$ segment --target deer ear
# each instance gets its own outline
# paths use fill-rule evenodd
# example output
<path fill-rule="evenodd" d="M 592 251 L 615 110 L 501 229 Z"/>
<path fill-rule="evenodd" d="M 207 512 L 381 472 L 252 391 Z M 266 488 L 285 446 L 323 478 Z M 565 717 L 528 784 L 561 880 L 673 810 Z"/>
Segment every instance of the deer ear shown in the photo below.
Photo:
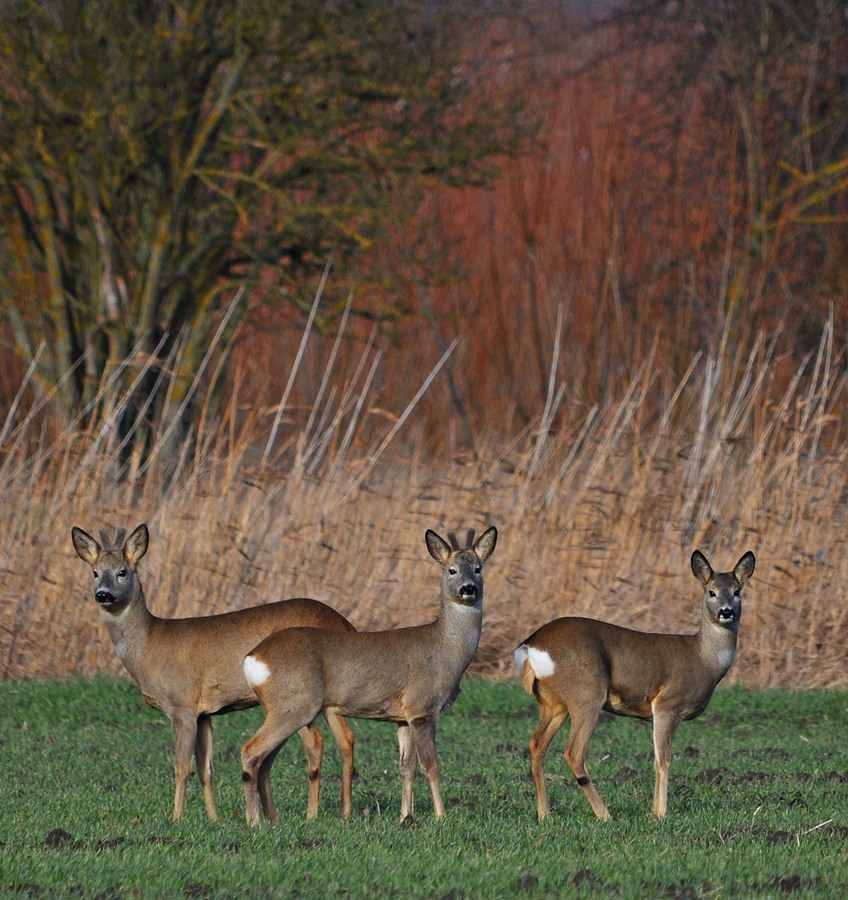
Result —
<path fill-rule="evenodd" d="M 72 541 L 74 548 L 78 556 L 84 561 L 93 567 L 100 554 L 102 548 L 100 544 L 83 530 L 75 526 L 71 530 Z"/>
<path fill-rule="evenodd" d="M 697 550 L 693 552 L 691 559 L 691 565 L 692 571 L 696 578 L 705 586 L 710 581 L 714 574 L 713 570 L 707 559 L 701 551 Z"/>
<path fill-rule="evenodd" d="M 434 531 L 428 529 L 425 534 L 425 541 L 429 552 L 432 557 L 441 564 L 445 563 L 450 555 L 451 551 L 450 545 L 445 541 Z"/>
<path fill-rule="evenodd" d="M 734 568 L 733 573 L 739 582 L 743 585 L 752 575 L 755 568 L 755 556 L 751 551 L 747 551 L 740 559 Z"/>
<path fill-rule="evenodd" d="M 491 526 L 478 538 L 474 545 L 473 549 L 481 562 L 485 561 L 495 549 L 498 533 L 495 527 Z"/>
<path fill-rule="evenodd" d="M 129 536 L 123 546 L 123 554 L 130 565 L 134 568 L 147 551 L 149 542 L 149 532 L 146 524 L 140 524 Z"/>

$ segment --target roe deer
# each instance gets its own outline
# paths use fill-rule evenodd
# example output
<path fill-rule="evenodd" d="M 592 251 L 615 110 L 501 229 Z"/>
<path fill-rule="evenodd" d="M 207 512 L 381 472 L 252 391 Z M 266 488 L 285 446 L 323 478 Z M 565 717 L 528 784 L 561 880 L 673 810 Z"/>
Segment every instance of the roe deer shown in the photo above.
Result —
<path fill-rule="evenodd" d="M 123 541 L 125 530 L 118 531 L 113 548 L 107 549 L 78 527 L 71 529 L 75 552 L 94 570 L 94 597 L 120 659 L 139 686 L 147 703 L 163 711 L 171 720 L 175 738 L 175 795 L 173 819 L 182 818 L 193 751 L 209 818 L 215 821 L 217 812 L 212 783 L 212 735 L 211 716 L 257 705 L 256 697 L 244 677 L 242 667 L 244 655 L 263 638 L 282 627 L 312 626 L 345 632 L 354 631 L 353 626 L 335 610 L 315 600 L 303 598 L 286 600 L 217 615 L 176 619 L 159 618 L 148 610 L 136 567 L 148 549 L 149 535 L 146 525 L 141 524 Z M 329 711 L 325 717 L 340 748 L 343 764 L 342 787 L 342 815 L 350 815 L 354 737 L 345 720 Z M 323 738 L 311 722 L 301 733 L 307 756 L 309 780 L 308 819 L 318 811 Z M 267 782 L 260 786 L 266 814 L 274 820 L 276 812 Z M 101 541 L 109 541 L 101 531 Z"/>
<path fill-rule="evenodd" d="M 439 786 L 435 733 L 440 713 L 458 696 L 460 679 L 478 648 L 482 624 L 483 580 L 482 565 L 495 549 L 497 530 L 491 526 L 475 542 L 472 530 L 462 548 L 453 533 L 448 533 L 449 543 L 429 529 L 425 537 L 429 554 L 443 566 L 439 618 L 429 624 L 386 631 L 342 633 L 299 628 L 281 631 L 264 640 L 245 658 L 244 673 L 257 695 L 267 717 L 258 731 L 244 746 L 241 753 L 248 824 L 258 824 L 257 777 L 265 778 L 280 747 L 296 730 L 311 723 L 321 712 L 397 723 L 402 783 L 401 821 L 413 814 L 413 782 L 418 759 L 428 779 L 436 817 L 446 814 Z"/>
<path fill-rule="evenodd" d="M 755 556 L 749 550 L 740 559 L 731 573 L 715 573 L 704 555 L 696 550 L 691 557 L 691 570 L 704 587 L 703 616 L 698 633 L 685 635 L 645 633 L 588 618 L 572 617 L 559 618 L 541 627 L 515 650 L 515 660 L 527 691 L 534 694 L 540 707 L 540 719 L 529 744 L 539 820 L 550 813 L 543 765 L 549 744 L 569 715 L 572 720 L 564 758 L 599 819 L 611 817 L 585 767 L 585 754 L 602 709 L 618 715 L 652 720 L 655 767 L 654 814 L 660 818 L 666 814 L 669 765 L 673 736 L 680 722 L 695 718 L 704 711 L 716 687 L 734 662 L 741 609 L 741 588 L 754 572 Z"/>

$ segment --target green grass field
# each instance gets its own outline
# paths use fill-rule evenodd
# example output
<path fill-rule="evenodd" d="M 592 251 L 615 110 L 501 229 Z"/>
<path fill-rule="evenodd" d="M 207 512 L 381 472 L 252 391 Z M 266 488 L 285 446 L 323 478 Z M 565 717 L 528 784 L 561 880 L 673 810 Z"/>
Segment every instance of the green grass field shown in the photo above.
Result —
<path fill-rule="evenodd" d="M 513 682 L 466 679 L 458 702 L 442 717 L 439 733 L 442 786 L 449 812 L 441 824 L 433 818 L 425 779 L 416 781 L 416 825 L 403 827 L 398 822 L 400 796 L 393 725 L 353 721 L 358 741 L 353 817 L 345 824 L 338 818 L 339 757 L 328 736 L 321 815 L 305 823 L 306 777 L 300 741 L 293 739 L 276 760 L 272 780 L 281 811 L 281 823 L 251 831 L 243 820 L 238 749 L 262 719 L 257 709 L 215 720 L 215 760 L 220 822 L 208 823 L 197 779 L 190 780 L 186 820 L 172 824 L 172 735 L 164 717 L 145 706 L 132 682 L 99 678 L 58 682 L 10 682 L 0 686 L 0 893 L 13 896 L 360 897 L 543 897 L 604 895 L 620 897 L 841 896 L 848 894 L 848 743 L 845 739 L 847 694 L 830 690 L 751 692 L 736 686 L 718 691 L 704 716 L 680 727 L 676 738 L 667 819 L 658 823 L 650 812 L 653 781 L 650 730 L 644 723 L 612 718 L 602 720 L 590 749 L 589 766 L 614 819 L 598 823 L 561 759 L 564 731 L 549 752 L 548 767 L 553 814 L 544 824 L 537 823 L 526 746 L 536 718 L 535 703 Z"/>

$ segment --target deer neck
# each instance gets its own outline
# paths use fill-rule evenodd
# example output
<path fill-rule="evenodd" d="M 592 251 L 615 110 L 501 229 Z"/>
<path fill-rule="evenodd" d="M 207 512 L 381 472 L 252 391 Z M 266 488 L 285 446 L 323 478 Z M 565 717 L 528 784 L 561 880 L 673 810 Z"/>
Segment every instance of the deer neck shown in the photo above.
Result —
<path fill-rule="evenodd" d="M 482 626 L 482 596 L 472 605 L 460 604 L 442 595 L 439 617 L 435 625 L 446 664 L 453 668 L 452 663 L 463 672 L 476 652 L 479 643 Z"/>
<path fill-rule="evenodd" d="M 149 611 L 142 588 L 140 585 L 136 596 L 117 610 L 105 609 L 100 610 L 101 617 L 105 623 L 114 647 L 128 672 L 135 677 L 137 669 L 144 655 L 151 627 L 155 617 Z"/>
<path fill-rule="evenodd" d="M 732 628 L 720 625 L 705 613 L 697 636 L 698 642 L 699 655 L 705 667 L 720 680 L 730 668 L 735 658 L 737 645 L 737 628 Z"/>

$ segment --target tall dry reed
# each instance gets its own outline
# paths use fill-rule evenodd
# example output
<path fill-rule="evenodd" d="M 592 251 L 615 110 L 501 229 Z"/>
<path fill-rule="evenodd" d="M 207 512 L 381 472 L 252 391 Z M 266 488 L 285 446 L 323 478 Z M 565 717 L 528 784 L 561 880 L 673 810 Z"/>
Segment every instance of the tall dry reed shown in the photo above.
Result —
<path fill-rule="evenodd" d="M 90 574 L 74 554 L 69 535 L 73 523 L 89 530 L 148 522 L 153 539 L 141 570 L 150 607 L 165 617 L 215 613 L 290 596 L 315 596 L 342 611 L 362 630 L 425 622 L 437 611 L 437 575 L 424 549 L 423 530 L 497 524 L 501 537 L 487 576 L 484 634 L 475 669 L 508 674 L 513 646 L 536 626 L 560 614 L 586 614 L 645 629 L 683 631 L 696 629 L 699 591 L 687 562 L 694 547 L 703 549 L 715 566 L 728 568 L 749 548 L 759 562 L 745 602 L 738 660 L 730 677 L 754 685 L 843 685 L 848 684 L 845 539 L 848 492 L 848 447 L 842 414 L 846 401 L 845 347 L 835 347 L 832 321 L 823 332 L 818 350 L 801 364 L 786 388 L 775 377 L 775 341 L 761 335 L 743 355 L 700 355 L 671 394 L 658 390 L 654 356 L 644 358 L 617 399 L 589 409 L 578 409 L 552 363 L 545 401 L 530 428 L 506 447 L 477 434 L 478 457 L 435 457 L 424 454 L 415 429 L 421 403 L 441 377 L 447 353 L 418 384 L 407 385 L 407 404 L 395 410 L 382 409 L 372 386 L 381 360 L 369 344 L 353 369 L 337 371 L 331 354 L 309 410 L 274 410 L 279 430 L 269 448 L 269 425 L 235 391 L 217 419 L 168 460 L 154 454 L 144 466 L 117 479 L 115 427 L 120 397 L 97 427 L 50 438 L 39 411 L 51 401 L 18 401 L 0 429 L 0 672 L 4 678 L 121 671 L 91 597 Z M 562 329 L 555 329 L 554 352 L 560 353 Z"/>

